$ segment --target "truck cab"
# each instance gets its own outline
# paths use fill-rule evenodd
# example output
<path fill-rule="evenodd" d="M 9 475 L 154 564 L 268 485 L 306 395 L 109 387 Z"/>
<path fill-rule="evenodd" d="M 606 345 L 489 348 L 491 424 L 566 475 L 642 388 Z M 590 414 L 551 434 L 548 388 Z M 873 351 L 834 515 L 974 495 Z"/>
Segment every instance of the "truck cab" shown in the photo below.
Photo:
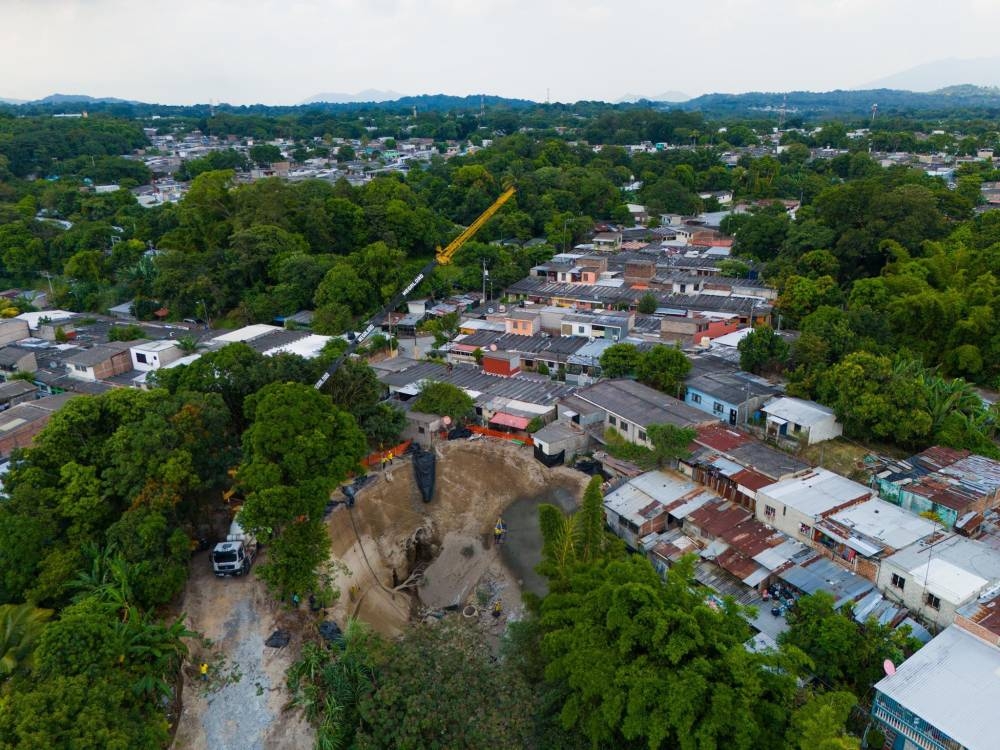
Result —
<path fill-rule="evenodd" d="M 252 560 L 247 551 L 242 541 L 227 541 L 216 544 L 211 553 L 211 558 L 214 572 L 218 576 L 234 575 L 239 576 L 249 571 Z"/>
<path fill-rule="evenodd" d="M 220 542 L 215 545 L 211 553 L 211 560 L 214 572 L 218 577 L 231 576 L 241 576 L 249 572 L 257 551 L 257 542 L 255 538 L 243 530 L 238 521 L 234 520 L 231 525 L 226 541 Z"/>

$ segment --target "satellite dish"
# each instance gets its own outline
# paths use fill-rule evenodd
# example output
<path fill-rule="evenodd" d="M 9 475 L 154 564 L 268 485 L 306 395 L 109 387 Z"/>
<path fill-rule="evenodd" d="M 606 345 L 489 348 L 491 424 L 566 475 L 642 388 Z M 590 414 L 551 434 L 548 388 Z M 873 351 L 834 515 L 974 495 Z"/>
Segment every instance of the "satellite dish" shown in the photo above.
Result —
<path fill-rule="evenodd" d="M 448 416 L 444 416 L 442 420 L 443 424 L 446 426 L 450 425 L 452 423 L 452 419 Z"/>
<path fill-rule="evenodd" d="M 493 352 L 497 351 L 498 348 L 496 344 L 494 343 L 489 346 L 490 351 L 494 351 Z"/>
<path fill-rule="evenodd" d="M 893 676 L 896 672 L 896 668 L 893 663 L 890 659 L 885 659 L 883 663 L 883 667 L 884 671 L 887 676 Z"/>

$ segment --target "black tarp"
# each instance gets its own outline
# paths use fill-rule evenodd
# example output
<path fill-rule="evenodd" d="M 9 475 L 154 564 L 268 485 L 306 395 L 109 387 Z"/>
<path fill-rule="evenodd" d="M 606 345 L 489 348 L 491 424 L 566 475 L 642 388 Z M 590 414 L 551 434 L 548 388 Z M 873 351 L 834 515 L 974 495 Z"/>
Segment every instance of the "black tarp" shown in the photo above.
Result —
<path fill-rule="evenodd" d="M 554 455 L 548 455 L 541 450 L 540 446 L 536 444 L 534 447 L 534 457 L 546 466 L 551 467 L 562 464 L 565 459 L 565 449 Z"/>
<path fill-rule="evenodd" d="M 341 641 L 342 637 L 342 630 L 334 621 L 324 621 L 318 626 L 319 634 L 327 641 L 331 643 L 337 643 Z"/>
<path fill-rule="evenodd" d="M 290 633 L 284 630 L 278 629 L 271 634 L 265 642 L 265 645 L 272 648 L 281 648 L 286 646 L 290 643 L 291 637 Z"/>
<path fill-rule="evenodd" d="M 436 471 L 435 467 L 436 457 L 434 451 L 427 451 L 418 447 L 413 454 L 413 464 L 416 481 L 421 493 L 424 502 L 430 502 L 433 496 L 435 483 L 435 475 Z"/>

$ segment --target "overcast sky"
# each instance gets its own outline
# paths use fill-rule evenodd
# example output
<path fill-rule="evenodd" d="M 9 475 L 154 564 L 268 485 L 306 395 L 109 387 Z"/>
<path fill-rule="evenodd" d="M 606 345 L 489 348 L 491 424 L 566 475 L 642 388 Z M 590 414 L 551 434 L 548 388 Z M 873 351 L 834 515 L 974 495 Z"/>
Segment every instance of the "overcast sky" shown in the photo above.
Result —
<path fill-rule="evenodd" d="M 667 0 L 166 0 L 0 0 L 0 97 L 33 99 L 57 92 L 171 103 L 209 102 L 295 104 L 317 93 L 381 89 L 404 93 L 490 94 L 544 100 L 549 89 L 552 101 L 616 100 L 626 94 L 657 95 L 671 90 L 687 93 L 853 88 L 927 61 L 951 56 L 968 58 L 994 55 L 1000 19 L 999 0 Z"/>

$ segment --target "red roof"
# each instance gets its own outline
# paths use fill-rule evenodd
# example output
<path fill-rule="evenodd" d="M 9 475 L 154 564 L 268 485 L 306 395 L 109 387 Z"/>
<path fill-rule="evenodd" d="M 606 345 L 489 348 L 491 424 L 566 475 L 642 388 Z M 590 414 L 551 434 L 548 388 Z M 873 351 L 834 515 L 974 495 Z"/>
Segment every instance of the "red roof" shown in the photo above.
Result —
<path fill-rule="evenodd" d="M 776 546 L 784 541 L 785 537 L 781 533 L 768 528 L 762 523 L 753 518 L 742 522 L 720 534 L 720 538 L 727 542 L 731 548 L 747 556 L 752 557 L 767 549 Z"/>
<path fill-rule="evenodd" d="M 725 452 L 746 444 L 754 439 L 748 435 L 734 430 L 720 423 L 697 427 L 697 436 L 695 442 L 706 447 Z"/>
<path fill-rule="evenodd" d="M 746 578 L 755 572 L 760 566 L 753 560 L 746 557 L 735 549 L 731 548 L 719 554 L 715 561 L 719 566 L 728 572 L 741 579 Z"/>
<path fill-rule="evenodd" d="M 773 479 L 752 469 L 744 469 L 732 475 L 730 478 L 735 481 L 740 485 L 746 487 L 752 491 L 756 491 L 762 488 L 775 483 Z"/>
<path fill-rule="evenodd" d="M 708 503 L 694 511 L 687 517 L 691 522 L 703 531 L 717 537 L 742 522 L 750 519 L 750 514 L 740 506 L 725 502 L 723 503 Z"/>
<path fill-rule="evenodd" d="M 522 430 L 526 429 L 530 420 L 524 417 L 517 416 L 501 412 L 496 412 L 490 420 L 490 424 L 496 424 Z"/>

